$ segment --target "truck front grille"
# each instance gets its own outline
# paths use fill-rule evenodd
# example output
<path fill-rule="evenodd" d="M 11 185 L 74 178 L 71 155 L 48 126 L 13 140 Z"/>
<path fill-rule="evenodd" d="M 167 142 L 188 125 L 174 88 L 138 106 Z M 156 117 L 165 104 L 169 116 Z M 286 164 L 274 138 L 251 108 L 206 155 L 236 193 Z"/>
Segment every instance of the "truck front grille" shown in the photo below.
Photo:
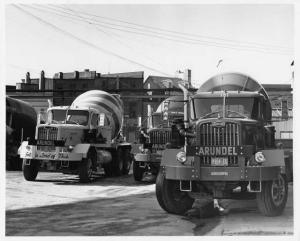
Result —
<path fill-rule="evenodd" d="M 151 130 L 149 134 L 150 138 L 150 143 L 155 144 L 153 145 L 158 144 L 160 145 L 165 144 L 171 141 L 171 130 L 153 130 L 152 132 Z"/>
<path fill-rule="evenodd" d="M 57 140 L 57 136 L 58 130 L 56 127 L 39 127 L 38 130 L 38 139 L 43 140 Z"/>
<path fill-rule="evenodd" d="M 240 143 L 240 139 L 239 134 L 240 136 L 239 126 L 235 123 L 225 123 L 225 125 L 221 127 L 216 127 L 212 126 L 212 123 L 203 123 L 198 126 L 197 131 L 197 141 L 198 145 L 203 146 L 238 146 Z"/>

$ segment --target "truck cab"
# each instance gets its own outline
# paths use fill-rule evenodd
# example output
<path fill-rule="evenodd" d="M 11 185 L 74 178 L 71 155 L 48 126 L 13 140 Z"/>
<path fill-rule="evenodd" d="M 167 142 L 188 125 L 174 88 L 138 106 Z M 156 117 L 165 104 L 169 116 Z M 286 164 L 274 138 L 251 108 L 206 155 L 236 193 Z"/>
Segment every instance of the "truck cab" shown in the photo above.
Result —
<path fill-rule="evenodd" d="M 195 198 L 198 194 L 210 196 L 215 199 L 256 199 L 260 212 L 267 216 L 277 216 L 283 212 L 287 198 L 288 188 L 285 168 L 284 153 L 282 149 L 277 149 L 275 145 L 275 128 L 271 124 L 271 106 L 266 92 L 255 80 L 245 75 L 230 73 L 217 76 L 205 82 L 195 95 L 191 94 L 183 87 L 185 105 L 184 114 L 184 128 L 180 133 L 185 143 L 183 147 L 166 149 L 162 155 L 160 171 L 156 181 L 156 196 L 161 207 L 169 213 L 182 214 L 192 207 Z"/>
<path fill-rule="evenodd" d="M 191 117 L 196 128 L 200 130 L 196 138 L 200 146 L 213 145 L 254 145 L 257 150 L 267 148 L 275 148 L 274 136 L 275 130 L 271 125 L 271 118 L 270 103 L 263 94 L 257 92 L 241 91 L 219 91 L 215 92 L 199 93 L 191 98 L 192 106 Z M 222 129 L 214 128 L 219 125 Z M 229 135 L 229 137 L 227 133 L 233 133 Z"/>
<path fill-rule="evenodd" d="M 139 152 L 135 154 L 135 159 L 133 165 L 133 176 L 136 181 L 141 181 L 143 177 L 144 173 L 148 172 L 156 176 L 158 173 L 161 160 L 161 156 L 167 145 L 171 145 L 171 141 L 175 138 L 174 132 L 172 131 L 172 127 L 174 123 L 183 121 L 183 96 L 181 95 L 179 96 L 173 96 L 168 98 L 161 103 L 158 107 L 155 112 L 151 114 L 148 120 L 149 125 L 147 129 L 142 129 L 140 133 L 140 148 Z"/>

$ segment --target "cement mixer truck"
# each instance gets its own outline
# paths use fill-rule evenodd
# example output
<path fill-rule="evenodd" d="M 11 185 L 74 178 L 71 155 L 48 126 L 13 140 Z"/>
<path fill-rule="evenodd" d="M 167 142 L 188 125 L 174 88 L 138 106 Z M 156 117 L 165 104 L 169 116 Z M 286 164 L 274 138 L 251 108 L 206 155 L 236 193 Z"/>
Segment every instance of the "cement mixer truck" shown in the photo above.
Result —
<path fill-rule="evenodd" d="M 21 170 L 22 166 L 18 153 L 18 148 L 23 140 L 25 140 L 29 137 L 33 138 L 35 134 L 35 130 L 37 118 L 37 114 L 34 108 L 26 102 L 6 96 L 6 170 Z"/>
<path fill-rule="evenodd" d="M 121 99 L 116 95 L 112 95 L 106 92 L 98 90 L 91 90 L 80 95 L 74 100 L 71 106 L 64 106 L 50 107 L 47 111 L 46 119 L 44 121 L 39 114 L 36 130 L 35 138 L 30 138 L 22 143 L 19 149 L 20 157 L 23 158 L 23 174 L 26 180 L 33 181 L 36 179 L 39 169 L 43 168 L 49 171 L 59 171 L 63 173 L 74 174 L 78 174 L 80 182 L 88 182 L 92 180 L 93 174 L 98 173 L 103 167 L 106 176 L 117 176 L 129 173 L 132 160 L 131 148 L 131 144 L 126 142 L 121 133 L 123 122 L 123 105 Z"/>
<path fill-rule="evenodd" d="M 178 148 L 170 148 L 163 151 L 160 171 L 156 180 L 156 194 L 158 202 L 165 211 L 176 214 L 183 214 L 192 207 L 195 198 L 200 199 L 207 196 L 217 199 L 256 199 L 258 208 L 264 216 L 277 216 L 282 214 L 286 204 L 288 192 L 288 187 L 284 157 L 284 150 L 276 148 L 274 135 L 275 129 L 271 122 L 271 105 L 267 93 L 259 83 L 247 75 L 236 73 L 225 73 L 216 76 L 205 82 L 195 94 L 191 94 L 182 86 L 184 97 L 184 127 L 179 131 L 184 144 Z"/>
<path fill-rule="evenodd" d="M 172 124 L 179 123 L 183 123 L 183 94 L 178 96 L 173 96 L 168 98 L 161 103 L 153 114 L 151 114 L 148 120 L 149 125 L 147 130 L 141 130 L 140 137 L 140 152 L 135 154 L 135 157 L 133 163 L 133 176 L 136 181 L 141 181 L 143 177 L 144 173 L 150 173 L 153 175 L 157 175 L 158 173 L 161 160 L 161 155 L 166 146 L 171 144 L 171 128 Z M 177 145 L 174 142 L 173 145 Z"/>

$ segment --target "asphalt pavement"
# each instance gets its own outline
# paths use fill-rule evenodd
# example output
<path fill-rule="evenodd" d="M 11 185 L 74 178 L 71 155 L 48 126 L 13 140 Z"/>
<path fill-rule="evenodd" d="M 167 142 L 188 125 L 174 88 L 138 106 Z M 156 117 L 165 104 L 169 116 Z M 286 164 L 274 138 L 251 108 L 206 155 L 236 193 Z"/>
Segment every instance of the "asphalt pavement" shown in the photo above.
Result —
<path fill-rule="evenodd" d="M 229 212 L 227 215 L 201 219 L 200 218 L 174 215 L 167 213 L 160 208 L 155 195 L 155 185 L 151 177 L 140 183 L 134 182 L 132 174 L 117 178 L 107 178 L 98 175 L 93 183 L 83 184 L 79 183 L 76 176 L 57 173 L 40 172 L 35 182 L 25 181 L 21 172 L 7 171 L 6 176 L 6 236 L 127 236 L 134 236 L 138 235 L 145 236 L 165 236 L 222 235 L 226 236 L 251 235 L 293 235 L 293 185 L 289 184 L 289 195 L 287 205 L 282 215 L 278 217 L 263 217 L 257 209 L 255 200 L 242 201 L 238 200 L 225 200 Z"/>

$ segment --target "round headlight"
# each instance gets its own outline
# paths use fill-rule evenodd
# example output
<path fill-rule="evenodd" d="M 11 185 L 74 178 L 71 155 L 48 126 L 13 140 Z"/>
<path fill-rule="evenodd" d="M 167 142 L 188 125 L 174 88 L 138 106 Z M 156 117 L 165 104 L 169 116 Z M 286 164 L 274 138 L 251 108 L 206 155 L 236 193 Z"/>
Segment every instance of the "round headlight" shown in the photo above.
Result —
<path fill-rule="evenodd" d="M 143 152 L 144 150 L 143 145 L 139 146 L 139 151 Z"/>
<path fill-rule="evenodd" d="M 265 161 L 266 160 L 265 157 L 262 152 L 257 152 L 255 155 L 255 159 L 257 163 L 261 163 Z"/>
<path fill-rule="evenodd" d="M 178 161 L 183 164 L 184 163 L 185 163 L 187 159 L 186 158 L 186 153 L 182 151 L 178 153 L 177 153 L 176 157 L 177 161 Z"/>
<path fill-rule="evenodd" d="M 68 152 L 72 152 L 74 148 L 75 147 L 71 145 L 69 146 L 68 146 L 67 150 Z"/>

